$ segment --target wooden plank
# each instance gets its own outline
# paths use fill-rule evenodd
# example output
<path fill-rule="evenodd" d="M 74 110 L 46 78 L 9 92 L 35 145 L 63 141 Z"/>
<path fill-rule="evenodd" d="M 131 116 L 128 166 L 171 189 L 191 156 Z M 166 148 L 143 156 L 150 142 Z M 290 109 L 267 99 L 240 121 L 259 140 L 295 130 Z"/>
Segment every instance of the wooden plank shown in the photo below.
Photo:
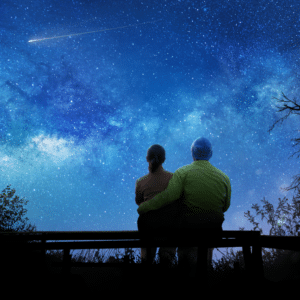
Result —
<path fill-rule="evenodd" d="M 99 239 L 103 240 L 108 239 L 108 240 L 115 239 L 141 239 L 141 233 L 137 231 L 40 231 L 42 232 L 24 233 L 0 233 L 0 239 L 9 240 L 14 240 L 15 238 L 19 240 L 40 240 L 44 239 L 49 240 L 88 240 Z M 255 237 L 260 235 L 260 231 L 222 231 L 222 237 L 227 238 L 248 238 Z M 205 231 L 201 231 L 189 232 L 189 235 L 201 236 L 205 236 Z M 186 235 L 186 233 L 178 234 L 178 232 L 170 232 L 168 236 Z"/>
<path fill-rule="evenodd" d="M 23 241 L 22 237 L 29 240 L 38 240 L 36 239 L 45 240 L 65 240 L 76 237 L 82 240 L 95 239 L 120 239 L 124 238 L 128 239 L 133 238 L 140 238 L 138 231 L 126 231 L 120 232 L 108 231 L 106 232 L 79 232 L 79 236 L 77 236 L 78 232 L 57 232 L 55 233 L 51 232 L 48 234 L 44 232 L 42 236 L 39 234 L 30 235 L 26 234 L 6 234 L 0 233 L 0 238 L 1 242 L 6 242 L 14 240 Z M 300 237 L 295 237 L 287 236 L 283 237 L 273 236 L 264 236 L 259 237 L 261 246 L 265 248 L 272 248 L 297 251 L 300 251 Z M 234 232 L 232 231 L 228 232 L 224 231 L 222 236 L 228 238 L 223 240 L 230 240 L 234 233 L 236 237 L 232 239 L 238 241 L 249 240 L 251 245 L 254 237 L 254 241 L 259 232 L 251 231 L 238 231 Z M 230 245 L 234 247 L 241 247 L 234 242 L 223 247 L 231 247 Z M 222 247 L 215 243 L 214 243 L 209 246 L 212 248 Z M 205 237 L 200 237 L 201 241 L 205 241 Z"/>
<path fill-rule="evenodd" d="M 251 241 L 244 241 L 232 239 L 215 241 L 212 239 L 207 241 L 183 240 L 171 240 L 153 241 L 133 240 L 99 241 L 86 241 L 56 242 L 38 243 L 21 244 L 17 242 L 11 242 L 9 243 L 11 247 L 15 246 L 20 248 L 25 247 L 29 249 L 38 249 L 57 250 L 66 248 L 75 249 L 98 249 L 121 248 L 137 248 L 146 247 L 150 245 L 150 247 L 174 247 L 183 246 L 194 247 L 206 245 L 209 248 L 239 247 L 243 247 L 243 245 L 252 246 Z"/>
<path fill-rule="evenodd" d="M 287 250 L 300 251 L 300 237 L 298 236 L 271 236 L 262 235 L 260 238 L 260 243 L 261 247 L 266 248 L 271 248 L 282 249 Z"/>

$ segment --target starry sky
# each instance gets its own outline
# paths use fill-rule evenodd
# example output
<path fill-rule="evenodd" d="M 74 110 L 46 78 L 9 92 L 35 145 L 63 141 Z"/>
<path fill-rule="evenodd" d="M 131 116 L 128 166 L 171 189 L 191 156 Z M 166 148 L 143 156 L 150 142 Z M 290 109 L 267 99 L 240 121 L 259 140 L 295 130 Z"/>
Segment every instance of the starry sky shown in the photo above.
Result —
<path fill-rule="evenodd" d="M 148 172 L 147 149 L 154 144 L 160 144 L 166 149 L 166 160 L 162 167 L 171 172 L 193 162 L 190 149 L 193 141 L 202 136 L 208 138 L 212 144 L 213 155 L 209 162 L 229 176 L 232 188 L 231 206 L 225 214 L 223 230 L 253 229 L 252 225 L 243 215 L 255 203 L 261 204 L 264 197 L 277 208 L 278 199 L 287 196 L 291 200 L 292 192 L 284 192 L 280 188 L 289 186 L 299 169 L 299 159 L 289 158 L 295 151 L 291 139 L 297 137 L 298 116 L 290 116 L 283 124 L 268 132 L 272 124 L 285 114 L 277 112 L 277 100 L 283 91 L 291 100 L 299 95 L 299 60 L 300 48 L 299 25 L 300 4 L 298 0 L 224 1 L 135 0 L 130 1 L 108 0 L 80 1 L 2 0 L 0 6 L 1 15 L 0 24 L 0 186 L 2 191 L 9 183 L 19 197 L 29 200 L 27 218 L 40 230 L 136 230 L 138 214 L 135 199 L 135 181 Z M 261 222 L 264 234 L 268 234 L 269 225 Z"/>

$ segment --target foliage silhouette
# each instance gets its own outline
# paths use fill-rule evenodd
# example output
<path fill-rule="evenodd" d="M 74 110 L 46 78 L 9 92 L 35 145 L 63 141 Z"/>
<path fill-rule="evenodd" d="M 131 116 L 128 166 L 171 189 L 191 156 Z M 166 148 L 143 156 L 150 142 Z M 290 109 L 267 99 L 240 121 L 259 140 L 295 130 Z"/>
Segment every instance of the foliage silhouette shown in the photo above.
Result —
<path fill-rule="evenodd" d="M 36 231 L 36 226 L 28 223 L 28 218 L 23 216 L 25 216 L 28 210 L 23 207 L 28 203 L 28 200 L 20 199 L 19 196 L 14 196 L 15 192 L 15 188 L 11 190 L 9 184 L 2 192 L 0 195 L 0 232 L 31 232 Z"/>
<path fill-rule="evenodd" d="M 273 205 L 266 200 L 265 199 L 261 200 L 264 204 L 262 208 L 257 204 L 253 204 L 251 208 L 256 211 L 256 216 L 260 215 L 263 221 L 264 217 L 271 226 L 269 233 L 269 235 L 276 236 L 298 236 L 300 231 L 299 219 L 300 217 L 300 202 L 293 196 L 292 204 L 288 203 L 287 204 L 288 198 L 284 197 L 283 199 L 279 198 L 279 203 L 277 208 L 275 211 Z M 290 252 L 288 250 L 276 249 L 272 248 L 269 252 L 262 248 L 263 256 L 263 263 L 269 264 L 273 263 L 285 254 Z M 254 226 L 253 230 L 259 229 L 262 235 L 264 231 L 259 227 L 259 223 L 255 221 L 255 216 L 252 216 L 248 210 L 244 215 Z M 240 227 L 239 230 L 243 230 L 245 229 Z"/>

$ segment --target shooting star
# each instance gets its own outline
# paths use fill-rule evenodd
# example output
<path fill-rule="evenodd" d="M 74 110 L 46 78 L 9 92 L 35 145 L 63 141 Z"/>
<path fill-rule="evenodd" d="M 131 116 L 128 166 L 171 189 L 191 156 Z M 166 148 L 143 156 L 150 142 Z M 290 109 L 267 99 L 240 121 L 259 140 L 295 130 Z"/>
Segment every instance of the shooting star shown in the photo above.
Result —
<path fill-rule="evenodd" d="M 162 20 L 155 20 L 157 21 L 152 21 L 141 23 L 136 24 L 132 25 L 128 25 L 114 28 L 103 29 L 94 31 L 85 32 L 70 34 L 58 36 L 50 37 L 46 38 L 32 39 L 27 42 L 32 43 L 48 40 L 53 39 L 57 39 L 67 37 L 76 36 L 81 35 L 88 34 L 105 31 L 112 30 L 113 30 L 130 27 L 138 26 L 150 23 L 154 23 Z"/>

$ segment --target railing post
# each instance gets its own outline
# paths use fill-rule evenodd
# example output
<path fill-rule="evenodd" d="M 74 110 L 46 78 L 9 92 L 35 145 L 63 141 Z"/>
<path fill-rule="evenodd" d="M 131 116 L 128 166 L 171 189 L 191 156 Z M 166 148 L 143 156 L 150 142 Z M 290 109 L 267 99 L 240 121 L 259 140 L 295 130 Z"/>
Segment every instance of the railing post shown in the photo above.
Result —
<path fill-rule="evenodd" d="M 68 275 L 70 274 L 71 262 L 71 255 L 68 253 L 70 253 L 70 249 L 69 248 L 65 248 L 63 253 L 63 269 L 62 271 L 64 275 Z"/>
<path fill-rule="evenodd" d="M 252 248 L 252 252 L 253 262 L 256 273 L 257 279 L 259 280 L 263 280 L 264 278 L 264 273 L 262 255 L 262 248 L 260 244 L 254 244 Z"/>
<path fill-rule="evenodd" d="M 151 247 L 149 243 L 146 248 L 146 265 L 149 266 L 152 264 L 151 259 Z"/>
<path fill-rule="evenodd" d="M 243 252 L 245 267 L 246 271 L 248 274 L 251 279 L 252 271 L 252 267 L 251 269 L 252 264 L 250 248 L 250 245 L 243 245 L 242 248 L 243 248 Z"/>
<path fill-rule="evenodd" d="M 206 281 L 208 272 L 207 271 L 207 264 L 208 248 L 207 244 L 198 245 L 197 254 L 197 275 L 195 275 L 201 279 L 201 281 Z"/>
<path fill-rule="evenodd" d="M 47 240 L 43 239 L 41 241 L 42 246 L 41 244 L 41 250 L 42 258 L 44 265 L 46 262 L 46 241 Z"/>
<path fill-rule="evenodd" d="M 243 245 L 243 250 L 245 265 L 246 270 L 249 276 L 249 279 L 256 281 L 263 280 L 264 278 L 263 262 L 262 257 L 262 248 L 260 242 L 260 233 L 259 236 L 251 240 L 252 246 L 252 254 L 250 251 L 250 245 Z"/>

